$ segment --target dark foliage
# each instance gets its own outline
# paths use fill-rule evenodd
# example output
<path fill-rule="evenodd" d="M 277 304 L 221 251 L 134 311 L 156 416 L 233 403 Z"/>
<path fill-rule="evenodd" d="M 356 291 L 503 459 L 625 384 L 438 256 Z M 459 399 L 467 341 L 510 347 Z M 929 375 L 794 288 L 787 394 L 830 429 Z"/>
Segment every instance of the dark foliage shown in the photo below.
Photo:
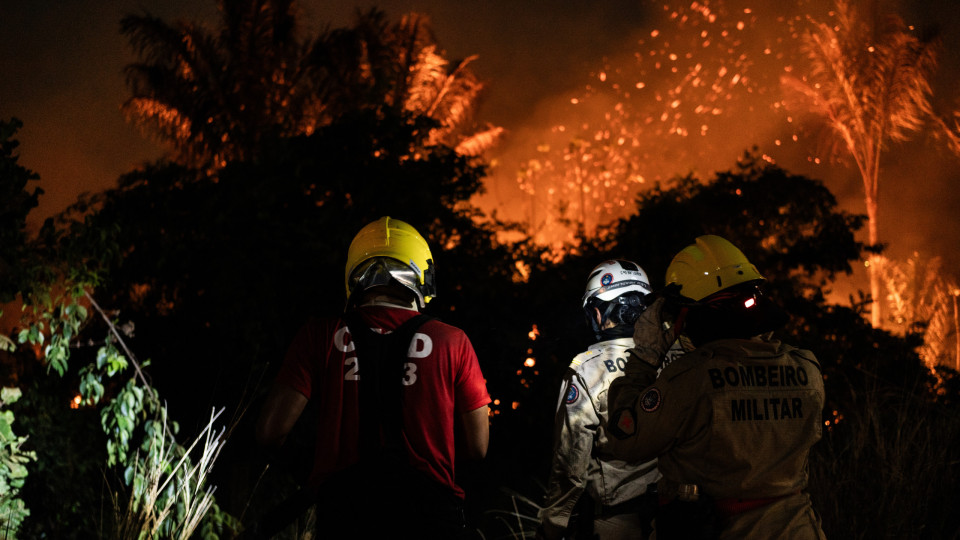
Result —
<path fill-rule="evenodd" d="M 43 369 L 34 359 L 30 376 L 24 378 L 23 397 L 13 408 L 18 420 L 17 428 L 29 436 L 28 447 L 37 452 L 38 460 L 29 466 L 29 476 L 21 495 L 31 513 L 21 527 L 19 538 L 42 538 L 49 535 L 65 539 L 78 539 L 98 537 L 108 528 L 114 513 L 112 500 L 106 477 L 115 473 L 103 469 L 106 459 L 105 438 L 100 427 L 100 418 L 96 409 L 87 407 L 75 410 L 67 407 L 76 391 L 76 378 L 44 377 Z"/>
<path fill-rule="evenodd" d="M 26 218 L 30 211 L 38 205 L 39 196 L 44 192 L 38 187 L 29 190 L 29 183 L 39 180 L 39 175 L 21 166 L 18 162 L 19 155 L 15 152 L 20 142 L 13 137 L 22 125 L 18 119 L 13 118 L 8 121 L 0 120 L 0 180 L 0 231 L 0 303 L 10 302 L 21 291 L 30 287 L 30 278 L 37 270 L 28 260 Z"/>

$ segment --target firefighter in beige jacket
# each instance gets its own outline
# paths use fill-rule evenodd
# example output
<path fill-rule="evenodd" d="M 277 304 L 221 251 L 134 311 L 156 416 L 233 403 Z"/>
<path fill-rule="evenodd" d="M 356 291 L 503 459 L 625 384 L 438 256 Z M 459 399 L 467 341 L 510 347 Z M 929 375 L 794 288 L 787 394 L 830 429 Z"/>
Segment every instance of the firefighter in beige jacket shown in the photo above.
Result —
<path fill-rule="evenodd" d="M 668 290 L 679 288 L 678 295 L 665 295 L 647 309 L 635 325 L 635 348 L 631 350 L 625 375 L 610 387 L 610 449 L 619 459 L 657 459 L 662 477 L 658 485 L 660 504 L 656 521 L 656 540 L 679 538 L 765 539 L 818 539 L 825 538 L 807 492 L 809 449 L 820 437 L 824 390 L 819 364 L 812 353 L 773 340 L 769 333 L 786 322 L 786 316 L 761 294 L 759 286 L 765 279 L 736 247 L 720 237 L 702 236 L 676 256 L 667 271 Z M 692 350 L 657 373 L 663 356 L 680 331 Z"/>
<path fill-rule="evenodd" d="M 597 266 L 589 275 L 582 306 L 598 342 L 574 358 L 565 375 L 557 408 L 554 451 L 545 507 L 540 514 L 541 523 L 537 537 L 549 539 L 578 537 L 590 528 L 589 537 L 610 540 L 625 538 L 642 540 L 649 531 L 655 505 L 651 497 L 644 497 L 649 487 L 659 479 L 655 459 L 648 459 L 638 463 L 615 458 L 605 448 L 608 436 L 605 430 L 607 411 L 607 392 L 611 382 L 623 375 L 627 350 L 633 346 L 633 324 L 645 307 L 644 299 L 651 291 L 647 276 L 637 264 L 623 260 L 608 260 Z M 576 532 L 567 530 L 575 507 L 583 510 Z"/>

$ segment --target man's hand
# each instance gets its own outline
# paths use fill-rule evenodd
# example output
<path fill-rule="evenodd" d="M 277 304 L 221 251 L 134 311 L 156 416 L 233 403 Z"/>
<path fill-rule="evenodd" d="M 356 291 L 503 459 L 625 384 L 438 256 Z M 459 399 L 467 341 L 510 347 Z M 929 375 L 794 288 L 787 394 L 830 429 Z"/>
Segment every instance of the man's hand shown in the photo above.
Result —
<path fill-rule="evenodd" d="M 659 367 L 663 360 L 665 354 L 674 340 L 673 328 L 664 328 L 663 314 L 664 298 L 660 297 L 641 314 L 634 326 L 634 337 L 635 347 L 629 350 L 633 355 L 654 367 Z"/>

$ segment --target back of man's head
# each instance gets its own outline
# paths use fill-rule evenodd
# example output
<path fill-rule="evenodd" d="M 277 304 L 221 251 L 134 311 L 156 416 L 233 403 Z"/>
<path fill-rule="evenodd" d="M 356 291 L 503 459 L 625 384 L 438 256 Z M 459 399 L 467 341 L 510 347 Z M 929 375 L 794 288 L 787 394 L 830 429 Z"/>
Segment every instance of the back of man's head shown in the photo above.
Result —
<path fill-rule="evenodd" d="M 762 287 L 766 280 L 740 250 L 724 238 L 713 235 L 704 235 L 678 253 L 668 267 L 666 278 L 667 286 L 677 291 L 685 311 L 682 331 L 697 345 L 722 338 L 748 338 L 774 330 L 786 323 L 787 315 L 763 294 Z"/>
<path fill-rule="evenodd" d="M 345 283 L 348 308 L 369 300 L 373 297 L 388 295 L 405 303 L 412 303 L 421 310 L 436 294 L 433 258 L 426 240 L 410 225 L 400 220 L 384 217 L 363 227 L 354 238 L 348 250 L 345 272 Z"/>
<path fill-rule="evenodd" d="M 647 274 L 638 264 L 628 260 L 612 259 L 600 263 L 590 272 L 582 299 L 582 307 L 587 320 L 597 339 L 608 339 L 618 337 L 627 337 L 633 335 L 633 324 L 646 307 L 646 298 L 652 291 Z"/>

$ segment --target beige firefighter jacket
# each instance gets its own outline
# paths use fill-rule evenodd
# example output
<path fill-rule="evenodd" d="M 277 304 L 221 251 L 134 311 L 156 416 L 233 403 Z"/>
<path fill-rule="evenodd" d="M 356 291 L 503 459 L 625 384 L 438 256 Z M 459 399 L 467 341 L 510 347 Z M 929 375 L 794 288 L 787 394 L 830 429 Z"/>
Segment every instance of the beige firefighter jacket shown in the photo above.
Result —
<path fill-rule="evenodd" d="M 541 522 L 547 537 L 558 537 L 567 526 L 573 509 L 584 490 L 600 505 L 612 506 L 628 501 L 645 493 L 649 484 L 655 483 L 659 478 L 655 459 L 648 458 L 640 461 L 617 459 L 605 449 L 609 436 L 606 431 L 608 388 L 613 381 L 624 374 L 627 349 L 633 346 L 633 339 L 628 337 L 600 342 L 575 357 L 569 366 L 562 385 L 557 407 L 553 457 L 545 507 L 541 513 Z"/>
<path fill-rule="evenodd" d="M 658 375 L 655 367 L 635 359 L 628 363 L 628 375 L 615 381 L 610 390 L 611 423 L 610 452 L 624 460 L 658 459 L 663 478 L 658 485 L 661 498 L 675 496 L 680 485 L 697 485 L 700 492 L 716 501 L 785 497 L 779 502 L 736 514 L 727 520 L 722 537 L 795 538 L 818 538 L 823 536 L 805 493 L 808 478 L 807 463 L 809 448 L 820 439 L 824 390 L 820 367 L 813 354 L 773 340 L 758 338 L 747 340 L 730 339 L 711 342 L 675 360 Z"/>

